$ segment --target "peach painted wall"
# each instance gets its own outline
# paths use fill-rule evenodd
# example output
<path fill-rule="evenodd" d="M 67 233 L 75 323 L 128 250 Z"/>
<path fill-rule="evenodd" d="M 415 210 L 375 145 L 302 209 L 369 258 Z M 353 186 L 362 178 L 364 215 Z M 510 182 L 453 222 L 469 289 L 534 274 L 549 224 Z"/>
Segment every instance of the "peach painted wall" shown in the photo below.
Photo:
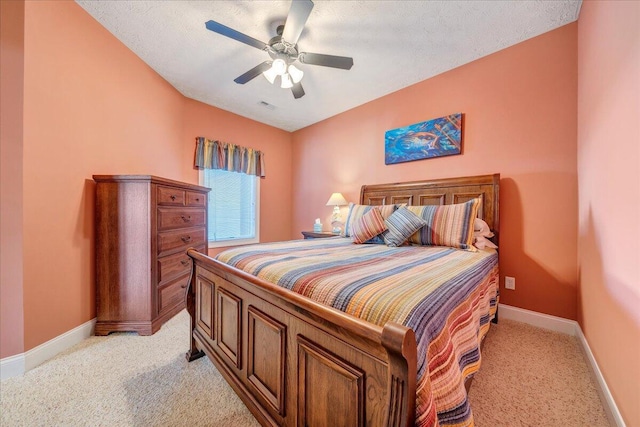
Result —
<path fill-rule="evenodd" d="M 292 195 L 291 133 L 278 129 L 196 101 L 188 99 L 185 102 L 183 139 L 189 142 L 189 153 L 192 158 L 196 135 L 245 146 L 264 151 L 265 157 L 266 177 L 260 180 L 260 242 L 287 240 L 290 234 Z M 210 249 L 211 256 L 223 249 L 222 248 Z"/>
<path fill-rule="evenodd" d="M 94 209 L 95 191 L 92 174 L 154 174 L 181 181 L 194 178 L 183 145 L 181 115 L 184 98 L 74 2 L 26 2 L 25 24 L 24 187 L 24 249 L 25 351 L 30 349 L 95 317 Z"/>
<path fill-rule="evenodd" d="M 576 105 L 577 87 L 577 24 L 573 23 L 373 101 L 296 132 L 293 136 L 294 184 L 293 190 L 294 210 L 291 235 L 297 238 L 301 229 L 310 229 L 315 217 L 322 217 L 327 230 L 332 209 L 324 205 L 332 192 L 341 191 L 349 201 L 358 202 L 360 185 L 495 173 L 501 173 L 500 274 L 516 277 L 516 291 L 502 289 L 501 302 L 519 307 L 572 319 L 576 319 L 577 247 Z M 465 113 L 463 155 L 385 166 L 384 161 L 384 131 L 438 117 L 455 112 Z"/>
<path fill-rule="evenodd" d="M 638 126 L 640 115 L 640 2 L 584 1 L 580 14 L 578 36 L 578 140 L 579 206 L 579 278 L 578 319 L 595 357 L 627 426 L 640 426 L 640 366 L 638 359 L 640 348 L 640 134 Z"/>
<path fill-rule="evenodd" d="M 22 188 L 23 97 L 24 47 L 24 1 L 0 1 L 0 95 L 0 274 L 0 325 L 11 325 L 11 328 L 2 328 L 0 335 L 0 358 L 22 353 L 24 348 L 23 303 L 23 260 Z"/>
<path fill-rule="evenodd" d="M 94 174 L 151 174 L 193 183 L 197 183 L 197 173 L 193 168 L 194 137 L 201 134 L 250 145 L 245 139 L 268 135 L 258 148 L 265 147 L 269 161 L 275 162 L 263 187 L 266 196 L 281 192 L 282 212 L 290 211 L 290 173 L 291 139 L 289 134 L 232 114 L 187 100 L 74 2 L 26 2 L 25 14 L 24 97 L 24 186 L 23 191 L 24 217 L 24 352 L 95 317 L 94 183 L 90 177 Z M 270 218 L 275 211 L 265 207 L 263 226 L 265 239 L 288 238 L 288 214 Z M 2 324 L 2 336 L 14 326 Z M 221 127 L 217 131 L 212 126 L 217 123 Z"/>

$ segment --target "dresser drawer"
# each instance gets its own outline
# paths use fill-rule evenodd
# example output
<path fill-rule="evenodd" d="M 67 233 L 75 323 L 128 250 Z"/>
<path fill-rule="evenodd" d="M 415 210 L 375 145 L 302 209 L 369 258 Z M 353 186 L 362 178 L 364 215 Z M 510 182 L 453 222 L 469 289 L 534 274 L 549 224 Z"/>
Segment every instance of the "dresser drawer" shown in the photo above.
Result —
<path fill-rule="evenodd" d="M 188 228 L 205 225 L 206 221 L 206 210 L 203 208 L 182 208 L 160 207 L 158 209 L 157 224 L 158 230 L 163 230 L 181 228 Z"/>
<path fill-rule="evenodd" d="M 158 232 L 158 241 L 157 245 L 158 251 L 158 256 L 162 256 L 178 252 L 183 252 L 190 247 L 199 247 L 206 244 L 206 230 L 203 226 L 198 228 L 193 228 L 162 232 Z"/>
<path fill-rule="evenodd" d="M 157 186 L 157 203 L 160 205 L 166 205 L 183 206 L 185 203 L 185 191 L 171 187 Z"/>
<path fill-rule="evenodd" d="M 181 303 L 185 303 L 186 289 L 190 275 L 186 274 L 187 275 L 181 276 L 165 285 L 158 287 L 158 311 L 161 315 L 165 310 L 170 309 Z"/>
<path fill-rule="evenodd" d="M 160 285 L 174 278 L 188 273 L 191 269 L 191 258 L 185 253 L 176 253 L 176 254 L 158 258 L 158 281 Z"/>
<path fill-rule="evenodd" d="M 201 193 L 187 191 L 186 194 L 186 199 L 187 203 L 185 203 L 189 206 L 206 206 L 206 195 Z"/>
<path fill-rule="evenodd" d="M 180 252 L 175 254 L 162 257 L 158 259 L 158 283 L 161 285 L 177 277 L 190 272 L 191 268 L 192 268 L 191 259 L 186 253 Z M 207 253 L 206 246 L 202 246 L 195 249 L 199 252 L 205 254 Z"/>

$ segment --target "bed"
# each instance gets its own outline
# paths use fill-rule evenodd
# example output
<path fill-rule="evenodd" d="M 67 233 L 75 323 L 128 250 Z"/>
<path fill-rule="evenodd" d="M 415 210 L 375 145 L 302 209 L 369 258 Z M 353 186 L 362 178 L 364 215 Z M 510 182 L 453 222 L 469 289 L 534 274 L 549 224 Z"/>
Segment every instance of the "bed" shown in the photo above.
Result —
<path fill-rule="evenodd" d="M 390 248 L 384 245 L 355 245 L 347 237 L 272 243 L 225 251 L 214 259 L 189 249 L 194 265 L 186 300 L 193 332 L 187 359 L 191 361 L 206 354 L 263 426 L 408 426 L 471 425 L 473 420 L 467 397 L 467 388 L 481 361 L 480 344 L 497 313 L 498 293 L 498 272 L 497 253 L 493 250 L 472 252 L 444 247 L 405 246 Z M 360 205 L 435 205 L 456 204 L 479 198 L 478 216 L 490 226 L 497 242 L 499 226 L 499 174 L 392 184 L 364 185 L 361 190 Z M 422 288 L 433 288 L 417 297 L 419 308 L 404 306 L 404 300 L 371 296 L 423 292 Z M 353 293 L 354 283 L 344 283 L 344 277 L 354 277 L 358 284 L 366 282 L 374 288 L 360 287 Z M 426 285 L 412 283 L 417 278 L 425 279 Z M 443 277 L 443 284 L 435 286 L 433 281 Z"/>

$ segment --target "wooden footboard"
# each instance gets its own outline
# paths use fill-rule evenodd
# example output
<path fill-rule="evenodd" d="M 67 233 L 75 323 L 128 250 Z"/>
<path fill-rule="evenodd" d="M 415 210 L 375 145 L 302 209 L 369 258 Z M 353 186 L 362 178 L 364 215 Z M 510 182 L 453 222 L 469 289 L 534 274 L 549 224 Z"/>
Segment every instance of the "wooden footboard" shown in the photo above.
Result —
<path fill-rule="evenodd" d="M 413 426 L 415 421 L 416 383 L 416 344 L 414 332 L 403 325 L 389 322 L 382 328 L 336 310 L 319 304 L 203 255 L 190 249 L 187 254 L 193 259 L 193 271 L 187 295 L 187 306 L 192 319 L 193 339 L 187 358 L 191 361 L 205 353 L 263 426 Z"/>

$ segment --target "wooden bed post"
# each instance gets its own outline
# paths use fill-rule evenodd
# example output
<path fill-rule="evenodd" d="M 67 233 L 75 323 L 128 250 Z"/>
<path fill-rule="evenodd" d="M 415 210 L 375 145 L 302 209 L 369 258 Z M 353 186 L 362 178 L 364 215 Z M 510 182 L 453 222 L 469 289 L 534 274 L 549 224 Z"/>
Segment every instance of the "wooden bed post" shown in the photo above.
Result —
<path fill-rule="evenodd" d="M 416 399 L 417 363 L 417 346 L 414 331 L 398 323 L 389 322 L 383 327 L 382 336 L 382 344 L 387 351 L 390 359 L 389 368 L 388 409 L 385 426 L 390 427 L 412 427 L 415 422 Z"/>
<path fill-rule="evenodd" d="M 191 362 L 204 356 L 205 355 L 204 351 L 198 349 L 193 334 L 195 329 L 196 309 L 196 297 L 195 288 L 196 272 L 195 274 L 196 264 L 194 259 L 190 257 L 192 265 L 191 274 L 187 284 L 186 295 L 186 307 L 190 317 L 190 349 L 185 355 L 188 362 Z M 190 251 L 195 249 L 190 248 L 187 253 Z"/>

